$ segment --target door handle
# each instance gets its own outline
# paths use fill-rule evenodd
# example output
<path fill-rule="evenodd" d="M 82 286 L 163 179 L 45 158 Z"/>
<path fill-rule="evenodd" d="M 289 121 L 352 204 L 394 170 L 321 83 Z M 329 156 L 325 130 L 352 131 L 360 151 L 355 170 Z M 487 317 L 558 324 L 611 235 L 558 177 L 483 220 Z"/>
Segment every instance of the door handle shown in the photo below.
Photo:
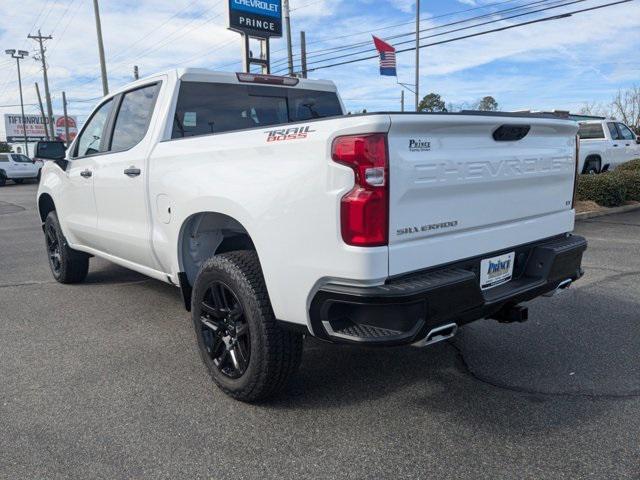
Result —
<path fill-rule="evenodd" d="M 613 147 L 618 147 L 618 144 L 613 144 Z"/>
<path fill-rule="evenodd" d="M 80 173 L 80 175 L 84 178 L 90 178 L 92 175 L 92 171 L 88 170 L 85 170 Z"/>
<path fill-rule="evenodd" d="M 141 170 L 139 168 L 131 167 L 129 168 L 124 170 L 124 174 L 130 177 L 135 177 L 140 175 L 141 174 Z"/>

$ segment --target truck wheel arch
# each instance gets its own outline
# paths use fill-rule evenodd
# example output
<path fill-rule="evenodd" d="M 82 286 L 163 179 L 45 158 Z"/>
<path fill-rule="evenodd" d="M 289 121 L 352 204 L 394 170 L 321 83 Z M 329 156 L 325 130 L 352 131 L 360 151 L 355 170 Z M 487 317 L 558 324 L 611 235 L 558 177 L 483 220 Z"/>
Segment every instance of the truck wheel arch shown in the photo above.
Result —
<path fill-rule="evenodd" d="M 56 207 L 52 197 L 46 193 L 42 193 L 38 199 L 38 209 L 41 220 L 44 223 L 49 213 L 56 210 Z"/>
<path fill-rule="evenodd" d="M 178 259 L 179 267 L 189 285 L 192 286 L 199 269 L 203 262 L 215 255 L 237 250 L 256 250 L 253 240 L 247 230 L 239 221 L 232 217 L 221 213 L 208 211 L 194 214 L 188 217 L 182 224 L 178 241 Z"/>
<path fill-rule="evenodd" d="M 602 159 L 600 155 L 596 154 L 589 154 L 585 159 L 584 165 L 582 173 L 586 174 L 590 172 L 590 165 L 594 164 L 595 168 L 595 173 L 600 173 L 602 170 Z"/>

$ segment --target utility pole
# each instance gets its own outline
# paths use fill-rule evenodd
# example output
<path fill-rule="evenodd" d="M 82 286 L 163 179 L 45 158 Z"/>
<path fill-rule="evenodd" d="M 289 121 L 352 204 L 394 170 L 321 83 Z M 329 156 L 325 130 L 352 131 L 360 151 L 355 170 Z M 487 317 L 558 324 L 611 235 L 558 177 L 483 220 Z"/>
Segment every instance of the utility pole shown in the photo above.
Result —
<path fill-rule="evenodd" d="M 301 61 L 302 78 L 307 78 L 307 63 L 306 40 L 306 35 L 305 31 L 301 31 L 300 34 Z"/>
<path fill-rule="evenodd" d="M 135 80 L 138 80 L 139 78 L 139 70 L 137 65 L 134 65 L 133 74 Z"/>
<path fill-rule="evenodd" d="M 292 41 L 292 37 L 290 15 L 289 0 L 283 0 L 283 4 L 284 14 L 287 32 L 287 42 L 288 64 L 289 76 L 293 76 L 294 72 L 293 60 Z"/>
<path fill-rule="evenodd" d="M 44 128 L 48 126 L 50 137 L 54 139 L 53 122 L 53 116 L 51 99 L 48 80 L 47 66 L 45 54 L 44 41 L 53 39 L 51 36 L 42 36 L 40 30 L 38 30 L 38 35 L 28 35 L 27 38 L 35 40 L 39 43 L 40 56 L 35 59 L 41 61 L 43 70 L 45 94 L 45 99 L 46 101 L 48 118 Z"/>
<path fill-rule="evenodd" d="M 66 95 L 65 91 L 62 92 L 63 108 L 64 119 L 65 135 L 65 143 L 68 148 L 70 143 L 69 132 L 68 120 L 67 109 L 67 104 Z"/>
<path fill-rule="evenodd" d="M 108 84 L 106 66 L 105 57 L 102 34 L 101 24 L 99 12 L 98 0 L 93 0 L 96 27 L 98 43 L 99 54 L 101 70 L 103 93 L 106 96 L 108 93 Z"/>
<path fill-rule="evenodd" d="M 46 118 L 44 111 L 42 100 L 40 92 L 38 83 L 36 81 L 35 86 L 35 87 L 37 95 L 39 107 L 43 121 L 44 122 L 46 139 L 50 140 L 49 130 L 47 125 Z"/>
<path fill-rule="evenodd" d="M 401 112 L 404 112 L 405 110 L 405 93 L 403 88 L 401 91 Z"/>
<path fill-rule="evenodd" d="M 418 111 L 420 99 L 419 92 L 419 79 L 420 75 L 419 71 L 420 67 L 420 0 L 416 0 L 416 32 L 415 73 L 415 108 L 416 112 Z"/>
<path fill-rule="evenodd" d="M 21 77 L 20 65 L 20 61 L 30 54 L 26 51 L 21 50 L 9 49 L 4 52 L 9 55 L 16 60 L 19 86 L 20 101 L 21 109 L 21 116 L 25 149 L 26 156 L 29 156 L 28 143 L 25 121 L 24 108 L 22 88 Z"/>

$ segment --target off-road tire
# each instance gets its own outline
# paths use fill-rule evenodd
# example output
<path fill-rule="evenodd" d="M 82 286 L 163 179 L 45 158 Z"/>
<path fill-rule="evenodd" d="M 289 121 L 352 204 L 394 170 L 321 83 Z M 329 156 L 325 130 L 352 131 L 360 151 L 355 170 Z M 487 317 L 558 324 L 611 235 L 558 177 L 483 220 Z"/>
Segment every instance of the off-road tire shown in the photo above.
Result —
<path fill-rule="evenodd" d="M 60 226 L 56 212 L 52 211 L 48 215 L 45 221 L 45 243 L 49 260 L 50 269 L 55 280 L 64 284 L 71 284 L 83 282 L 88 274 L 89 262 L 89 256 L 85 253 L 74 250 L 70 248 L 64 236 Z M 55 235 L 57 240 L 59 261 L 56 263 L 50 250 L 49 235 Z"/>
<path fill-rule="evenodd" d="M 598 174 L 602 172 L 601 160 L 597 158 L 591 158 L 593 159 L 588 159 L 585 165 L 583 174 Z"/>
<path fill-rule="evenodd" d="M 7 179 L 6 174 L 2 171 L 0 171 L 0 187 L 5 186 L 6 184 Z"/>
<path fill-rule="evenodd" d="M 274 395 L 284 387 L 291 376 L 297 371 L 302 357 L 303 339 L 301 334 L 283 329 L 276 321 L 270 302 L 257 254 L 253 251 L 234 251 L 212 257 L 202 265 L 196 278 L 192 294 L 192 317 L 198 345 L 203 361 L 216 385 L 228 395 L 237 400 L 245 402 L 256 402 L 264 400 Z M 221 283 L 228 287 L 243 307 L 245 322 L 249 329 L 250 355 L 246 369 L 240 378 L 229 378 L 215 365 L 206 345 L 202 326 L 203 310 L 202 304 L 211 285 Z"/>

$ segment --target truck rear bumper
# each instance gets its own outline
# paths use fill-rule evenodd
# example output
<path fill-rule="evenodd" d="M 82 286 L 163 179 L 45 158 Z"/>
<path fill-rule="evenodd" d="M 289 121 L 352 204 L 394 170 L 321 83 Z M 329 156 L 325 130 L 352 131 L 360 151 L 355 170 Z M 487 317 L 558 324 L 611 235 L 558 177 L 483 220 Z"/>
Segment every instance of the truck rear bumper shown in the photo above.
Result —
<path fill-rule="evenodd" d="M 448 325 L 448 331 L 482 318 L 497 318 L 507 321 L 506 312 L 513 312 L 512 307 L 569 284 L 582 276 L 581 261 L 588 244 L 584 238 L 577 236 L 562 236 L 483 255 L 452 264 L 389 279 L 384 285 L 369 287 L 326 285 L 313 297 L 310 309 L 311 325 L 315 336 L 332 342 L 374 345 L 395 345 L 417 343 L 425 344 L 429 333 Z M 479 274 L 481 259 L 514 251 L 515 255 L 513 278 L 507 283 L 485 291 L 480 288 Z"/>

